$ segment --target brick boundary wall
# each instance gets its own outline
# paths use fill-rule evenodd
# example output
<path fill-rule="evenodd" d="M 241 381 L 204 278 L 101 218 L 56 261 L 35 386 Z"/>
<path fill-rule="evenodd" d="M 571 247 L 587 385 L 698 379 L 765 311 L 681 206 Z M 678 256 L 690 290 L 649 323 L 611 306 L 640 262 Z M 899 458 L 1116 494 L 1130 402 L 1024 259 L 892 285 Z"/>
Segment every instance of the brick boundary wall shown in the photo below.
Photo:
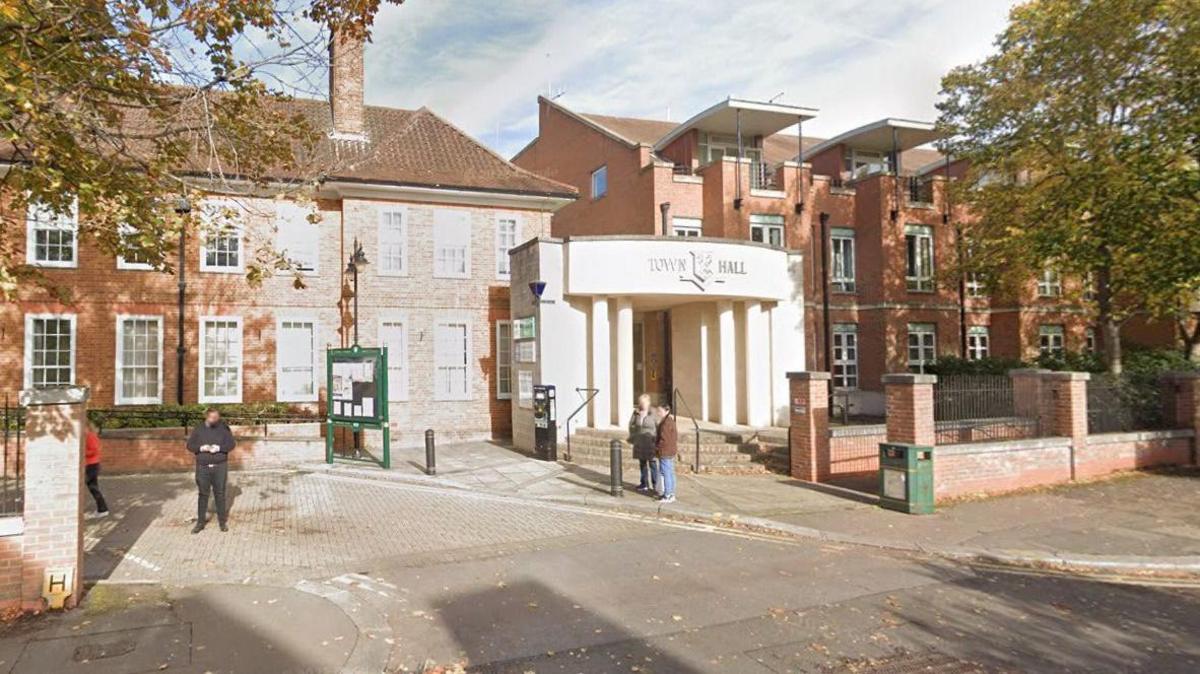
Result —
<path fill-rule="evenodd" d="M 933 459 L 935 497 L 939 500 L 977 494 L 988 495 L 1103 476 L 1115 472 L 1196 463 L 1197 443 L 1200 438 L 1200 373 L 1175 374 L 1164 377 L 1164 402 L 1168 419 L 1177 429 L 1088 435 L 1087 420 L 1087 374 L 1038 370 L 1012 371 L 1018 417 L 994 420 L 1005 433 L 1026 434 L 1037 432 L 1047 436 L 935 445 Z M 886 426 L 840 427 L 817 433 L 829 423 L 822 404 L 828 375 L 824 373 L 790 373 L 792 401 L 792 477 L 818 482 L 850 474 L 868 474 L 878 470 L 878 445 L 884 441 L 934 446 L 936 438 L 931 394 L 937 377 L 929 375 L 895 374 L 884 376 L 888 406 Z M 974 441 L 977 435 L 946 433 L 942 436 Z"/>
<path fill-rule="evenodd" d="M 160 428 L 156 429 L 118 429 L 101 432 L 102 453 L 101 458 L 102 473 L 109 474 L 169 472 L 189 471 L 194 465 L 194 456 L 186 450 L 184 430 L 180 428 Z M 299 464 L 325 461 L 325 444 L 319 423 L 270 426 L 264 432 L 263 427 L 233 427 L 237 445 L 230 458 L 231 467 L 237 469 L 254 469 L 287 467 Z"/>
<path fill-rule="evenodd" d="M 1067 483 L 1072 480 L 1072 438 L 1054 437 L 997 442 L 943 445 L 935 447 L 934 458 L 935 497 L 940 500 L 971 495 L 994 495 L 1039 486 Z M 1194 433 L 1187 429 L 1101 434 L 1086 436 L 1086 444 L 1075 452 L 1075 479 L 1093 478 L 1117 472 L 1189 463 Z"/>
<path fill-rule="evenodd" d="M 856 475 L 877 472 L 879 467 L 879 444 L 886 441 L 886 426 L 882 424 L 830 428 L 830 455 L 831 459 L 830 474 L 835 476 Z"/>

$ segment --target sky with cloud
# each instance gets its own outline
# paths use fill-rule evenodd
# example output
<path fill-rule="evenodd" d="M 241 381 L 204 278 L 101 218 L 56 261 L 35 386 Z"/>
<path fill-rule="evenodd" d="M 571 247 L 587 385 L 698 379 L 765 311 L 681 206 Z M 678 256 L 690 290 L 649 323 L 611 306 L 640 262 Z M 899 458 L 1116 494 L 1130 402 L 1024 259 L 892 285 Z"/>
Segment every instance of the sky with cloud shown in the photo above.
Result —
<path fill-rule="evenodd" d="M 400 6 L 385 6 L 378 15 L 366 56 L 368 103 L 408 108 L 426 106 L 509 157 L 537 134 L 537 96 L 552 90 L 566 107 L 580 111 L 681 121 L 728 96 L 783 102 L 819 108 L 820 116 L 805 125 L 805 135 L 828 136 L 886 116 L 933 120 L 941 75 L 955 65 L 977 61 L 989 53 L 996 34 L 1002 29 L 1012 0 L 576 0 L 409 0 Z"/>

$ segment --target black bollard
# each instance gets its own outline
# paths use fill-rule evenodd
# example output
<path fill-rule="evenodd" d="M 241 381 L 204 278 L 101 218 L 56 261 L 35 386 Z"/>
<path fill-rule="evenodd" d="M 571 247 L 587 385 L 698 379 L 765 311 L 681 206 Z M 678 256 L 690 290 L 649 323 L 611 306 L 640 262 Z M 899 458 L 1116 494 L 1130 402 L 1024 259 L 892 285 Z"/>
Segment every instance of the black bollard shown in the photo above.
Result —
<path fill-rule="evenodd" d="M 425 447 L 426 469 L 427 475 L 436 475 L 435 442 L 435 435 L 432 429 L 425 430 Z"/>
<path fill-rule="evenodd" d="M 611 495 L 615 497 L 623 497 L 622 462 L 622 445 L 621 440 L 613 439 L 610 444 L 610 485 Z"/>

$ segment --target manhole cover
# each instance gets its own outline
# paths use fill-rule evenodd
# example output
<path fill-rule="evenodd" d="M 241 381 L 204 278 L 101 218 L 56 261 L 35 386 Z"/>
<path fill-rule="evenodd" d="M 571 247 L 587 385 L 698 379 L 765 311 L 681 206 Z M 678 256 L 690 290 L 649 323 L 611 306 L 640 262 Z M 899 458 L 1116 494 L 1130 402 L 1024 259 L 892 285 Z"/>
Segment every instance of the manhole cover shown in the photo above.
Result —
<path fill-rule="evenodd" d="M 137 672 L 154 672 L 166 667 L 188 666 L 191 660 L 191 623 L 177 623 L 103 632 L 75 634 L 70 636 L 35 640 L 27 643 L 13 667 L 12 674 L 70 674 L 94 672 L 99 665 L 106 671 Z"/>
<path fill-rule="evenodd" d="M 847 661 L 831 671 L 840 673 L 869 674 L 990 674 L 991 670 L 979 664 L 959 659 L 945 654 L 934 652 L 922 652 L 918 653 L 902 653 L 881 658 L 866 658 Z"/>
<path fill-rule="evenodd" d="M 127 655 L 135 650 L 137 643 L 133 638 L 126 638 L 112 641 L 86 644 L 76 648 L 73 657 L 74 661 L 80 663 Z"/>

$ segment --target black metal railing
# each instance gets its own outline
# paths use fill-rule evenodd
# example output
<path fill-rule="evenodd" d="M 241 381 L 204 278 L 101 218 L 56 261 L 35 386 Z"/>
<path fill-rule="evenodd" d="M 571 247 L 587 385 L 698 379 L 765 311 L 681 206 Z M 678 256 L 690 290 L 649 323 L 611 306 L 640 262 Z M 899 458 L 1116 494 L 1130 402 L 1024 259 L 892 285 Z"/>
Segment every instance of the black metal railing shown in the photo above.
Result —
<path fill-rule="evenodd" d="M 0 516 L 19 516 L 23 514 L 24 508 L 25 447 L 24 438 L 24 408 L 17 406 L 6 394 L 0 421 L 3 425 L 1 429 L 3 454 L 0 461 Z"/>
<path fill-rule="evenodd" d="M 691 410 L 679 389 L 675 388 L 672 395 L 673 401 L 671 413 L 678 419 L 678 412 L 681 407 L 687 411 L 687 415 L 691 420 L 693 425 L 695 441 L 695 457 L 693 467 L 693 472 L 699 473 L 701 466 L 700 436 L 701 430 L 694 414 Z"/>
<path fill-rule="evenodd" d="M 1090 434 L 1162 429 L 1168 427 L 1169 423 L 1164 414 L 1161 384 L 1152 377 L 1129 375 L 1093 374 L 1087 383 L 1088 430 Z"/>
<path fill-rule="evenodd" d="M 902 178 L 905 182 L 906 195 L 909 203 L 926 204 L 933 204 L 933 184 L 930 180 L 922 178 L 918 176 L 907 176 Z"/>
<path fill-rule="evenodd" d="M 689 164 L 685 164 L 675 163 L 673 166 L 673 175 L 689 176 L 694 175 L 694 168 Z"/>
<path fill-rule="evenodd" d="M 565 423 L 566 427 L 567 449 L 565 457 L 567 461 L 572 461 L 571 446 L 571 435 L 572 437 L 571 425 L 572 421 L 576 415 L 587 407 L 600 391 L 596 388 L 587 388 L 577 387 L 575 390 L 577 394 L 582 394 L 587 393 L 586 398 L 568 416 Z"/>
<path fill-rule="evenodd" d="M 764 162 L 751 162 L 750 167 L 750 181 L 752 189 L 761 189 L 770 190 L 779 189 L 775 179 L 776 173 L 770 165 Z"/>
<path fill-rule="evenodd" d="M 1019 416 L 1016 409 L 1012 379 L 1006 374 L 991 375 L 956 374 L 940 376 L 934 387 L 934 415 L 936 440 L 938 444 L 952 444 L 1028 438 L 1037 436 L 1040 430 L 1036 419 Z"/>

